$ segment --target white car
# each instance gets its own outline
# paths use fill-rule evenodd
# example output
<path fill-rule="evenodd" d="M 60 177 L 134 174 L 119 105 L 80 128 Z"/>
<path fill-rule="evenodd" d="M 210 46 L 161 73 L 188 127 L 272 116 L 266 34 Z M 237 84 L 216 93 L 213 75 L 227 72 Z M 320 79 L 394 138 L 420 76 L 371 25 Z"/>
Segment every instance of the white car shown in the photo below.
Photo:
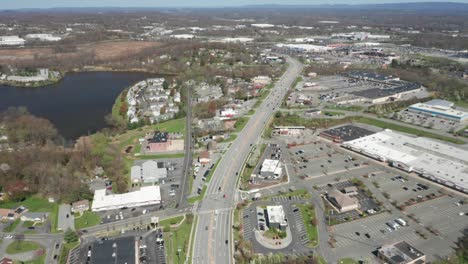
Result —
<path fill-rule="evenodd" d="M 11 235 L 5 235 L 4 238 L 7 239 L 11 239 L 14 237 Z"/>
<path fill-rule="evenodd" d="M 463 216 L 465 214 L 463 212 L 459 212 L 459 216 Z"/>
<path fill-rule="evenodd" d="M 87 256 L 90 257 L 91 257 L 91 250 L 89 250 Z"/>

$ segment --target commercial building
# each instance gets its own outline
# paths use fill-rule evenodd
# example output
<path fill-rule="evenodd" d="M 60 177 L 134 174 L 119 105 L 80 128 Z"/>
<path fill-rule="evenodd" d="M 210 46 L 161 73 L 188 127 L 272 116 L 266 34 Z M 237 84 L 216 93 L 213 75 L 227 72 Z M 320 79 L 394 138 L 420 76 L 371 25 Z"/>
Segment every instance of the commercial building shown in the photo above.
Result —
<path fill-rule="evenodd" d="M 0 36 L 0 46 L 16 46 L 23 45 L 25 44 L 25 40 L 22 38 L 17 37 L 19 36 Z"/>
<path fill-rule="evenodd" d="M 261 167 L 260 172 L 260 176 L 264 177 L 265 178 L 269 178 L 276 179 L 281 177 L 282 175 L 282 164 L 279 160 L 265 159 L 262 164 Z"/>
<path fill-rule="evenodd" d="M 131 168 L 131 177 L 132 183 L 154 183 L 166 178 L 167 176 L 167 168 L 164 167 L 163 164 L 152 160 L 147 161 L 143 162 L 141 166 L 136 165 Z"/>
<path fill-rule="evenodd" d="M 385 245 L 378 249 L 378 256 L 380 260 L 385 263 L 392 264 L 422 264 L 426 263 L 426 256 L 420 251 L 404 241 L 401 241 L 396 243 Z"/>
<path fill-rule="evenodd" d="M 304 133 L 305 127 L 306 126 L 275 126 L 274 131 L 276 133 L 282 135 L 287 135 L 292 136 L 301 135 Z"/>
<path fill-rule="evenodd" d="M 89 210 L 90 206 L 89 200 L 82 200 L 72 203 L 71 210 L 71 212 L 76 213 L 82 213 Z"/>
<path fill-rule="evenodd" d="M 387 130 L 343 143 L 342 146 L 349 149 L 381 161 L 386 162 L 393 166 L 408 172 L 413 172 L 418 174 L 423 177 L 468 194 L 468 151 L 451 145 L 434 140 L 422 137 L 412 137 L 391 131 Z"/>
<path fill-rule="evenodd" d="M 367 136 L 372 134 L 375 133 L 371 131 L 357 126 L 349 125 L 344 125 L 346 126 L 342 126 L 322 131 L 320 134 L 320 136 L 328 139 L 338 143 L 341 143 L 345 141 L 348 141 Z"/>
<path fill-rule="evenodd" d="M 333 189 L 327 193 L 327 197 L 328 201 L 334 205 L 340 212 L 345 212 L 357 209 L 359 208 L 359 203 L 358 199 L 355 198 L 343 193 L 337 189 Z"/>
<path fill-rule="evenodd" d="M 184 140 L 182 139 L 174 139 L 170 137 L 169 133 L 165 132 L 156 131 L 152 137 L 147 140 L 147 142 L 146 151 L 151 152 L 163 152 L 180 151 L 184 149 Z"/>
<path fill-rule="evenodd" d="M 459 122 L 464 122 L 468 120 L 468 112 L 460 110 L 454 109 L 454 103 L 448 101 L 437 99 L 436 99 L 423 103 L 417 103 L 412 105 L 408 107 L 408 110 L 420 114 L 428 115 L 441 118 L 452 120 Z"/>
<path fill-rule="evenodd" d="M 43 41 L 50 41 L 52 42 L 59 41 L 63 38 L 56 36 L 51 35 L 53 34 L 28 34 L 24 37 L 27 39 L 35 39 Z"/>
<path fill-rule="evenodd" d="M 161 203 L 161 195 L 159 186 L 146 186 L 137 191 L 121 194 L 111 194 L 107 195 L 105 189 L 96 190 L 94 194 L 94 199 L 92 205 L 92 211 L 101 211 L 118 209 L 126 207 L 134 207 L 150 205 L 159 204 Z"/>
<path fill-rule="evenodd" d="M 313 52 L 315 53 L 326 52 L 333 49 L 332 47 L 322 46 L 310 44 L 276 44 L 277 49 L 278 48 L 282 48 L 287 49 L 291 51 L 300 52 Z"/>
<path fill-rule="evenodd" d="M 281 230 L 283 230 L 288 226 L 283 208 L 283 206 L 279 205 L 276 206 L 267 206 L 266 210 L 267 216 L 267 224 L 269 228 L 273 228 Z"/>
<path fill-rule="evenodd" d="M 203 151 L 199 153 L 199 162 L 204 165 L 209 164 L 211 161 L 210 152 L 208 151 Z"/>

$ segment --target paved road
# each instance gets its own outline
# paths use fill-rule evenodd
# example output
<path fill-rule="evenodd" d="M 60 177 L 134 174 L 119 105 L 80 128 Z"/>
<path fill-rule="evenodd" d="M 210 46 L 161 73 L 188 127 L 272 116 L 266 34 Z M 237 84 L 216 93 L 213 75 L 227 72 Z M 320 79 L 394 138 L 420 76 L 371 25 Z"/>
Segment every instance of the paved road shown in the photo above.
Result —
<path fill-rule="evenodd" d="M 192 155 L 193 140 L 192 137 L 192 88 L 188 86 L 187 91 L 187 96 L 186 123 L 185 148 L 185 154 L 183 166 L 183 172 L 180 187 L 178 191 L 177 203 L 177 207 L 186 206 L 186 198 L 187 193 L 186 187 L 188 186 L 189 177 L 191 177 Z"/>
<path fill-rule="evenodd" d="M 236 185 L 239 173 L 251 149 L 252 145 L 257 143 L 261 135 L 263 128 L 271 117 L 273 112 L 279 109 L 281 102 L 297 76 L 301 73 L 302 65 L 296 60 L 289 58 L 287 60 L 289 67 L 257 110 L 240 133 L 220 162 L 208 186 L 206 195 L 199 207 L 199 220 L 196 229 L 194 241 L 195 246 L 193 254 L 192 263 L 214 263 L 218 264 L 225 263 L 233 263 L 233 242 L 231 237 L 232 215 L 232 211 L 237 202 L 237 198 Z"/>

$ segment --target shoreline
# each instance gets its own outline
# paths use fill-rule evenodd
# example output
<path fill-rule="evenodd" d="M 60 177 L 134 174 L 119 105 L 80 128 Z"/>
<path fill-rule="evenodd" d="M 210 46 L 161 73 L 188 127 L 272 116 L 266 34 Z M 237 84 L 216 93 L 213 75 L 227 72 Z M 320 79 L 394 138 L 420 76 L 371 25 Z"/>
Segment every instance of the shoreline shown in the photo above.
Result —
<path fill-rule="evenodd" d="M 81 69 L 73 69 L 65 72 L 61 72 L 60 78 L 56 79 L 50 79 L 46 81 L 25 83 L 13 82 L 15 81 L 0 80 L 0 85 L 4 85 L 9 86 L 21 88 L 38 88 L 51 85 L 57 84 L 65 78 L 67 74 L 72 73 L 100 72 L 133 73 L 135 72 L 153 74 L 163 76 L 176 76 L 176 73 L 167 73 L 151 71 L 144 69 L 133 68 L 131 69 L 115 69 L 104 67 L 86 66 Z"/>

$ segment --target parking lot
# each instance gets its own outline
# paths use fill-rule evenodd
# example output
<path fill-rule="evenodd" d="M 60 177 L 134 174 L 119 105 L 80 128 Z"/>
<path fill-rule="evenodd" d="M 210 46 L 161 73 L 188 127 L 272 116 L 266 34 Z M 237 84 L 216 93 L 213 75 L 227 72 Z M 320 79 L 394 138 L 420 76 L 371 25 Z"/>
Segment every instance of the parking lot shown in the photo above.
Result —
<path fill-rule="evenodd" d="M 468 203 L 460 199 L 460 197 L 454 197 L 444 196 L 439 198 L 435 199 L 411 206 L 406 208 L 406 213 L 413 215 L 423 225 L 432 229 L 442 237 L 447 240 L 453 242 L 462 235 L 462 231 L 467 228 L 468 218 Z"/>
<path fill-rule="evenodd" d="M 161 197 L 165 207 L 170 207 L 175 206 L 176 202 L 176 193 L 179 188 L 183 174 L 183 164 L 184 158 L 172 158 L 170 159 L 155 159 L 153 160 L 159 163 L 162 163 L 167 170 L 167 178 L 163 179 L 159 184 L 161 192 Z M 136 160 L 133 165 L 140 165 L 147 160 Z M 139 188 L 139 186 L 135 186 L 135 188 Z"/>
<path fill-rule="evenodd" d="M 365 191 L 358 187 L 357 194 L 350 195 L 350 196 L 358 199 L 360 205 L 359 210 L 353 210 L 346 212 L 338 212 L 334 210 L 330 210 L 326 212 L 329 218 L 329 224 L 339 222 L 343 222 L 347 221 L 351 219 L 357 219 L 362 217 L 364 212 L 367 214 L 375 214 L 380 213 L 381 209 L 377 202 L 370 197 Z M 317 190 L 324 195 L 331 190 L 336 188 L 336 189 L 341 191 L 345 188 L 355 186 L 350 180 L 340 181 L 341 182 L 330 183 L 326 185 L 318 186 Z M 324 202 L 328 203 L 325 197 L 325 201 Z"/>
<path fill-rule="evenodd" d="M 430 116 L 430 115 L 404 110 L 399 112 L 399 120 L 408 123 L 421 126 L 426 127 L 437 130 L 442 130 L 448 132 L 455 130 L 460 129 L 464 127 L 464 125 L 462 125 L 458 122 L 442 118 Z"/>
<path fill-rule="evenodd" d="M 243 230 L 243 239 L 252 242 L 254 253 L 265 254 L 281 252 L 286 254 L 293 251 L 297 254 L 305 254 L 311 251 L 307 246 L 309 240 L 301 213 L 293 204 L 303 203 L 305 202 L 299 198 L 301 197 L 292 196 L 290 200 L 289 197 L 275 197 L 281 199 L 272 199 L 270 202 L 266 201 L 253 203 L 248 207 L 241 211 Z M 259 208 L 267 205 L 282 205 L 290 228 L 291 229 L 292 241 L 288 246 L 282 249 L 271 249 L 263 247 L 256 239 L 254 233 L 257 230 L 263 230 L 267 228 L 264 210 Z"/>
<path fill-rule="evenodd" d="M 293 165 L 295 174 L 299 176 L 308 177 L 314 177 L 333 174 L 349 170 L 354 168 L 358 168 L 365 165 L 362 162 L 343 153 L 338 151 L 329 144 L 322 141 L 315 141 L 314 143 L 293 147 L 289 149 L 290 158 Z"/>
<path fill-rule="evenodd" d="M 163 233 L 160 229 L 147 235 L 142 241 L 140 248 L 140 263 L 144 264 L 147 263 L 154 263 L 163 264 L 167 263 L 166 259 L 165 246 L 165 242 L 163 238 Z"/>
<path fill-rule="evenodd" d="M 369 174 L 369 178 L 373 183 L 377 185 L 387 199 L 390 199 L 395 202 L 397 206 L 406 206 L 427 200 L 435 198 L 441 195 L 437 188 L 430 184 L 422 183 L 411 177 L 404 177 L 400 175 L 383 171 L 379 171 Z"/>

